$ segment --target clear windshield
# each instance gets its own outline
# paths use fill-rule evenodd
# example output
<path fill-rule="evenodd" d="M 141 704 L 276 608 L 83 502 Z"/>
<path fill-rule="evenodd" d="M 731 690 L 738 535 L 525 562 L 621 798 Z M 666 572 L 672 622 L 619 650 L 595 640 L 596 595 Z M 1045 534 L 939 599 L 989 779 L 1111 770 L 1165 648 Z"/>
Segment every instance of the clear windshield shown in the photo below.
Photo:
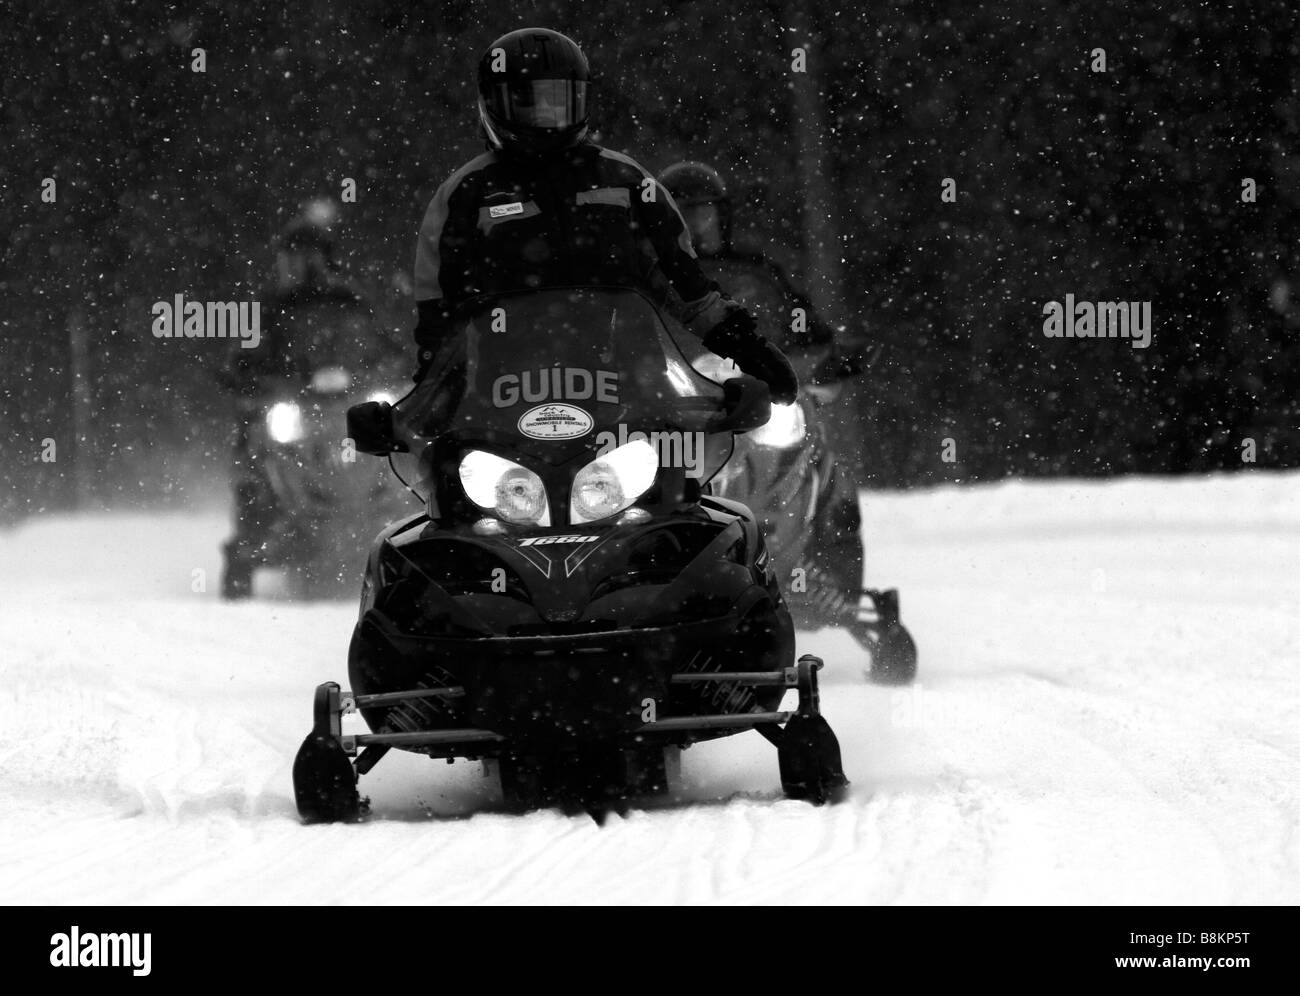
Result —
<path fill-rule="evenodd" d="M 449 435 L 507 456 L 524 450 L 543 460 L 569 460 L 582 446 L 596 451 L 606 440 L 638 432 L 699 433 L 709 454 L 690 474 L 708 480 L 730 454 L 731 435 L 714 429 L 725 412 L 721 387 L 692 368 L 655 308 L 635 291 L 604 288 L 566 288 L 503 296 L 476 305 L 456 323 L 457 332 L 435 359 L 426 380 L 397 408 L 396 427 L 416 458 L 432 439 Z M 417 481 L 426 474 L 415 471 L 414 478 L 399 467 L 405 481 Z"/>

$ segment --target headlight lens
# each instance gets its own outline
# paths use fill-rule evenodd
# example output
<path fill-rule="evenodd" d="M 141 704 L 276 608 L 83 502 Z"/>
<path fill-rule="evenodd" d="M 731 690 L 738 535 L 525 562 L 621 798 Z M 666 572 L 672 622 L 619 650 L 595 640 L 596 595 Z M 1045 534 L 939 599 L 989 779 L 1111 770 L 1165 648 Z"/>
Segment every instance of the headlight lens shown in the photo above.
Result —
<path fill-rule="evenodd" d="M 301 411 L 299 405 L 293 402 L 280 402 L 271 406 L 266 415 L 267 431 L 273 441 L 283 444 L 292 443 L 302 439 L 304 432 Z"/>
<path fill-rule="evenodd" d="M 571 493 L 570 523 L 577 524 L 599 520 L 624 510 L 642 495 L 654 483 L 658 470 L 658 459 L 654 448 L 645 440 L 637 440 L 616 448 L 591 462 L 575 476 Z"/>
<path fill-rule="evenodd" d="M 523 466 L 485 451 L 474 450 L 464 455 L 459 468 L 460 480 L 466 494 L 476 505 L 493 511 L 502 519 L 511 523 L 550 526 L 550 515 L 544 484 L 538 475 Z"/>
<path fill-rule="evenodd" d="M 791 448 L 801 444 L 806 435 L 806 422 L 802 406 L 797 403 L 787 404 L 772 403 L 771 408 L 771 416 L 766 424 L 748 433 L 748 438 L 758 445 L 782 449 Z"/>

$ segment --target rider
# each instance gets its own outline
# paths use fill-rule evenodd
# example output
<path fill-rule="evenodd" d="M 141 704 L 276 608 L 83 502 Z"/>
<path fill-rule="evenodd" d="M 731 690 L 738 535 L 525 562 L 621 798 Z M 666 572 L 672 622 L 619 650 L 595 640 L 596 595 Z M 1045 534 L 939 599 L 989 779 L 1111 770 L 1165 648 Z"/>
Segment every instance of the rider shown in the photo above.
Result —
<path fill-rule="evenodd" d="M 329 337 L 358 340 L 374 335 L 370 307 L 356 287 L 343 274 L 334 253 L 334 230 L 339 210 L 332 200 L 314 200 L 284 228 L 276 242 L 275 276 L 268 292 L 262 296 L 262 337 L 256 349 L 237 350 L 233 364 L 224 377 L 225 386 L 235 395 L 238 414 L 232 473 L 235 498 L 235 533 L 223 546 L 222 596 L 231 600 L 251 595 L 254 568 L 270 559 L 278 510 L 271 485 L 256 451 L 256 433 L 249 432 L 263 416 L 266 382 L 306 377 L 304 361 L 308 349 L 326 356 L 334 349 Z"/>
<path fill-rule="evenodd" d="M 450 333 L 453 312 L 470 298 L 531 288 L 582 285 L 634 286 L 655 294 L 667 282 L 677 294 L 673 305 L 660 293 L 660 302 L 712 351 L 733 360 L 744 371 L 768 383 L 774 400 L 789 402 L 797 395 L 797 377 L 785 356 L 757 332 L 756 320 L 702 273 L 682 218 L 668 193 L 632 158 L 596 145 L 588 138 L 588 92 L 592 83 L 587 59 L 574 41 L 552 30 L 528 27 L 499 37 L 483 54 L 478 65 L 478 114 L 488 150 L 459 169 L 436 191 L 420 228 L 414 271 L 418 322 L 413 334 L 420 352 L 416 380 L 422 379 L 438 347 Z"/>
<path fill-rule="evenodd" d="M 728 282 L 743 305 L 757 313 L 761 331 L 804 366 L 815 365 L 808 392 L 825 412 L 830 413 L 842 380 L 862 372 L 864 344 L 845 341 L 845 330 L 831 327 L 817 315 L 807 297 L 796 290 L 788 275 L 769 257 L 737 250 L 732 243 L 732 203 L 722 176 L 711 166 L 697 162 L 680 162 L 666 168 L 659 177 L 681 210 L 705 273 Z M 804 592 L 791 592 L 788 601 L 797 618 L 805 625 L 841 625 L 854 628 L 862 585 L 863 551 L 852 431 L 840 440 L 842 460 L 824 459 L 818 469 L 830 475 L 819 493 L 812 539 L 803 563 Z M 857 420 L 852 412 L 836 412 L 833 421 L 850 430 Z M 793 322 L 794 309 L 802 309 L 803 322 Z"/>

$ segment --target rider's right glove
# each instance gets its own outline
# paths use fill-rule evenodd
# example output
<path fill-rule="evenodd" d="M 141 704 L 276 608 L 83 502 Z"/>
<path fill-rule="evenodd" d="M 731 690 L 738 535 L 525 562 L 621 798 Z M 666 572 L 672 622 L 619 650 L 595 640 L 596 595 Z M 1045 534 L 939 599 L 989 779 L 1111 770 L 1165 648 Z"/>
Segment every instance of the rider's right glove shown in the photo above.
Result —
<path fill-rule="evenodd" d="M 798 390 L 798 378 L 790 362 L 780 350 L 758 333 L 755 320 L 747 311 L 736 309 L 702 338 L 703 345 L 712 352 L 734 361 L 742 371 L 763 381 L 768 385 L 773 403 L 790 404 L 795 400 Z"/>

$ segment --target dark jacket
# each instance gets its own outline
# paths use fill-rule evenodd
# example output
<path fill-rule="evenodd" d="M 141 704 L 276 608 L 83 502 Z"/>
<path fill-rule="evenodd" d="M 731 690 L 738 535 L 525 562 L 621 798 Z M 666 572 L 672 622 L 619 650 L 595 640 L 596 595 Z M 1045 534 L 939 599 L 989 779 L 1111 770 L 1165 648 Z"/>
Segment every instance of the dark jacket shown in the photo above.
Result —
<path fill-rule="evenodd" d="M 392 352 L 393 346 L 382 342 L 377 333 L 372 309 L 356 287 L 340 276 L 323 284 L 309 284 L 287 292 L 272 291 L 261 297 L 261 340 L 255 349 L 235 351 L 228 376 L 229 387 L 248 398 L 260 396 L 264 379 L 292 379 L 305 377 L 317 365 L 369 366 L 377 356 Z"/>
<path fill-rule="evenodd" d="M 421 224 L 414 271 L 415 296 L 420 319 L 414 334 L 424 360 L 449 331 L 449 317 L 461 304 L 475 297 L 549 286 L 592 285 L 633 286 L 649 292 L 694 333 L 703 337 L 739 305 L 722 295 L 701 270 L 685 224 L 668 191 L 631 158 L 586 142 L 545 158 L 522 158 L 492 151 L 479 156 L 452 175 L 437 191 Z M 676 294 L 672 303 L 662 291 L 668 285 Z"/>

